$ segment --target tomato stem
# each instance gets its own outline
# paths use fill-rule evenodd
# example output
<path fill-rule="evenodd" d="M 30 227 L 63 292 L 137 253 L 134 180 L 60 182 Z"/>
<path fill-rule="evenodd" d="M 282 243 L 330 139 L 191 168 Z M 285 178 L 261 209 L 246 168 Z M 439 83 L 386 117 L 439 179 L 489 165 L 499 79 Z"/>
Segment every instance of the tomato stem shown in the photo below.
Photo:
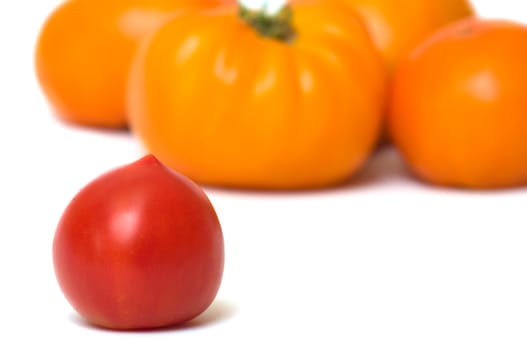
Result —
<path fill-rule="evenodd" d="M 289 42 L 293 40 L 295 35 L 295 32 L 292 26 L 292 22 L 293 12 L 291 6 L 287 5 L 283 6 L 275 13 L 268 13 L 265 8 L 259 9 L 251 9 L 240 3 L 239 12 L 240 17 L 248 24 L 259 34 L 262 36 L 285 42 Z"/>

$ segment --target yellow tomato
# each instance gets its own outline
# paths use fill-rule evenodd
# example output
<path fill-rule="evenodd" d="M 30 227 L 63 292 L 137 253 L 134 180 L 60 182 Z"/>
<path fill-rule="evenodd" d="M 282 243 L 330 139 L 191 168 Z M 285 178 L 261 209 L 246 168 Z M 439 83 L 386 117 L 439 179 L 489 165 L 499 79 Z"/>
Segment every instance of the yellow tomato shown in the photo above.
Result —
<path fill-rule="evenodd" d="M 527 185 L 527 71 L 524 66 L 527 61 L 527 26 L 511 22 L 469 19 L 444 28 L 419 46 L 400 63 L 394 74 L 393 87 L 390 101 L 389 126 L 390 136 L 415 174 L 424 180 L 438 185 L 478 188 L 496 188 Z"/>
<path fill-rule="evenodd" d="M 126 84 L 130 63 L 138 45 L 161 23 L 176 12 L 188 8 L 217 6 L 220 0 L 71 0 L 63 3 L 52 12 L 45 22 L 39 36 L 36 49 L 36 73 L 44 93 L 59 118 L 72 123 L 83 125 L 110 128 L 121 128 L 127 126 L 127 118 L 125 110 L 125 96 Z"/>
<path fill-rule="evenodd" d="M 377 46 L 383 54 L 386 62 L 391 69 L 402 56 L 438 29 L 456 20 L 472 16 L 474 12 L 469 0 L 404 0 L 400 1 L 388 0 L 339 0 L 354 6 L 363 18 Z"/>
<path fill-rule="evenodd" d="M 221 10 L 188 12 L 179 16 L 162 26 L 136 58 L 130 81 L 128 104 L 132 129 L 151 152 L 166 164 L 201 183 L 223 186 L 276 189 L 296 189 L 331 185 L 345 180 L 355 173 L 368 158 L 379 136 L 385 92 L 385 72 L 381 58 L 362 23 L 348 7 L 337 6 L 326 1 L 297 1 L 291 6 L 292 22 L 288 10 L 279 14 L 286 20 L 275 28 L 263 28 L 258 20 L 251 22 L 251 14 L 240 15 L 237 6 L 229 6 Z M 282 30 L 281 25 L 290 28 L 280 35 L 272 36 L 274 30 Z"/>

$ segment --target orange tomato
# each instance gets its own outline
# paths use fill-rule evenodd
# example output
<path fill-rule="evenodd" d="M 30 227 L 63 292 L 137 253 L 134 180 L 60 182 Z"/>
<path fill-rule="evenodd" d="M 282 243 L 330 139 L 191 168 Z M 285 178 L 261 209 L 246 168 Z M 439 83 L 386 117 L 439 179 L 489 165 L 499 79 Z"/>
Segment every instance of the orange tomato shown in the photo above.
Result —
<path fill-rule="evenodd" d="M 237 7 L 230 7 L 215 11 L 204 11 L 184 14 L 163 25 L 138 55 L 132 69 L 128 102 L 132 130 L 162 162 L 203 184 L 264 189 L 295 189 L 330 185 L 347 179 L 366 161 L 379 135 L 385 87 L 385 74 L 382 61 L 365 28 L 358 19 L 354 19 L 351 11 L 323 1 L 297 2 L 292 5 L 292 24 L 295 34 L 283 40 L 262 36 L 239 16 Z"/>
<path fill-rule="evenodd" d="M 423 179 L 436 184 L 477 188 L 496 188 L 523 185 L 527 184 L 527 68 L 527 26 L 510 22 L 472 19 L 459 22 L 440 31 L 417 48 L 403 61 L 395 72 L 390 105 L 389 128 L 391 137 L 414 172 Z"/>
<path fill-rule="evenodd" d="M 475 14 L 469 0 L 406 0 L 402 1 L 386 0 L 343 0 L 349 4 L 355 6 L 365 22 L 377 46 L 381 51 L 388 66 L 392 69 L 400 57 L 406 53 L 439 28 L 459 19 L 471 16 Z"/>
<path fill-rule="evenodd" d="M 45 95 L 60 118 L 78 124 L 102 127 L 124 127 L 127 123 L 125 108 L 125 88 L 130 61 L 140 40 L 148 34 L 170 15 L 182 8 L 212 6 L 218 2 L 214 0 L 111 0 L 73 0 L 65 2 L 50 15 L 44 24 L 37 42 L 36 53 L 36 71 L 38 79 Z"/>

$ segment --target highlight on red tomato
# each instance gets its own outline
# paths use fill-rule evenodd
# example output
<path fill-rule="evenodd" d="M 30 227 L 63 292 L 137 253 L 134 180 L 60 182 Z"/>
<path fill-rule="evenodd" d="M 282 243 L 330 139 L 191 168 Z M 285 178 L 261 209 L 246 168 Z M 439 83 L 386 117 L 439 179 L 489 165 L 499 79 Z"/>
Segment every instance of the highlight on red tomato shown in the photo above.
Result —
<path fill-rule="evenodd" d="M 66 208 L 58 224 L 53 244 L 53 260 L 57 280 L 66 298 L 77 312 L 92 324 L 110 329 L 146 329 L 175 325 L 191 320 L 208 308 L 215 298 L 221 284 L 224 262 L 224 244 L 220 224 L 214 209 L 205 193 L 195 184 L 185 177 L 167 168 L 150 154 L 133 163 L 114 169 L 92 181 L 75 196 Z"/>
<path fill-rule="evenodd" d="M 391 138 L 417 176 L 433 184 L 473 188 L 498 188 L 527 185 L 527 69 L 527 25 L 507 21 L 468 19 L 442 29 L 420 45 L 403 60 L 395 71 L 389 109 L 389 131 Z"/>
<path fill-rule="evenodd" d="M 379 139 L 385 99 L 386 71 L 380 55 L 363 24 L 351 7 L 328 1 L 297 0 L 271 13 L 242 5 L 228 6 L 216 11 L 198 11 L 183 13 L 164 23 L 146 43 L 135 58 L 129 82 L 128 101 L 131 128 L 148 150 L 164 163 L 200 183 L 218 186 L 282 190 L 323 187 L 342 183 L 355 174 L 367 161 Z"/>
<path fill-rule="evenodd" d="M 125 92 L 129 66 L 137 47 L 161 23 L 179 10 L 212 7 L 217 6 L 222 0 L 72 0 L 64 2 L 51 13 L 43 25 L 37 41 L 35 59 L 37 77 L 43 92 L 57 116 L 62 120 L 80 125 L 108 128 L 121 128 L 127 126 L 127 115 L 125 105 Z"/>

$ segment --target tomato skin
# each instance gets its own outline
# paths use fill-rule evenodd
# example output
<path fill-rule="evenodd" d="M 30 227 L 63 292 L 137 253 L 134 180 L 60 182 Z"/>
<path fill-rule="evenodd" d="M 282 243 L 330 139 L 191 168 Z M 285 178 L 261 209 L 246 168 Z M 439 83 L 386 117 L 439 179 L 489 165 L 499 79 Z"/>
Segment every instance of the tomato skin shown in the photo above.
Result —
<path fill-rule="evenodd" d="M 382 53 L 386 63 L 391 70 L 396 65 L 398 60 L 434 32 L 444 26 L 461 19 L 474 16 L 474 10 L 469 0 L 406 0 L 402 1 L 386 0 L 345 0 L 343 1 L 354 6 L 362 17 L 369 29 L 375 43 Z"/>
<path fill-rule="evenodd" d="M 121 128 L 127 126 L 127 118 L 125 108 L 125 88 L 130 62 L 137 47 L 144 37 L 148 36 L 156 27 L 174 13 L 182 9 L 216 5 L 219 1 L 211 0 L 71 0 L 63 3 L 47 18 L 41 30 L 36 46 L 35 61 L 37 78 L 44 93 L 50 104 L 61 119 L 76 124 L 108 128 Z"/>
<path fill-rule="evenodd" d="M 421 178 L 434 184 L 475 188 L 497 188 L 527 185 L 527 113 L 525 81 L 527 81 L 527 70 L 524 65 L 527 60 L 527 27 L 512 22 L 470 19 L 452 25 L 438 32 L 417 48 L 403 61 L 395 73 L 390 105 L 389 129 L 391 137 L 415 173 Z"/>
<path fill-rule="evenodd" d="M 379 136 L 385 89 L 385 71 L 380 57 L 363 25 L 350 9 L 317 1 L 292 3 L 295 40 L 287 43 L 259 36 L 255 30 L 241 20 L 236 7 L 210 12 L 187 13 L 164 24 L 136 57 L 130 78 L 128 101 L 131 128 L 150 151 L 166 164 L 200 183 L 219 186 L 266 189 L 293 189 L 329 186 L 344 181 L 354 174 L 367 160 Z"/>
<path fill-rule="evenodd" d="M 53 259 L 57 279 L 62 290 L 73 307 L 88 321 L 99 326 L 115 329 L 147 329 L 179 324 L 195 317 L 207 308 L 216 296 L 222 278 L 224 259 L 223 238 L 219 222 L 213 207 L 201 189 L 188 179 L 169 170 L 152 156 L 147 156 L 137 161 L 103 174 L 81 190 L 67 207 L 57 227 L 53 245 Z"/>

